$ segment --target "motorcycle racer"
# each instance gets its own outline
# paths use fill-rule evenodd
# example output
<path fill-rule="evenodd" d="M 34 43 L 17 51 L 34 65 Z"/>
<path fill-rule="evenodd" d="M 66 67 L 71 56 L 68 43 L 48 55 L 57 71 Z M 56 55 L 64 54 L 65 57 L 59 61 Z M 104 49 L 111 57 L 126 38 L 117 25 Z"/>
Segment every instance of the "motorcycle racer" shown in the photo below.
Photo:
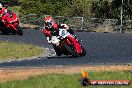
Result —
<path fill-rule="evenodd" d="M 44 19 L 45 21 L 45 22 L 44 26 L 42 30 L 46 37 L 47 37 L 48 43 L 51 43 L 50 38 L 51 37 L 54 35 L 54 36 L 58 35 L 59 31 L 59 28 L 65 28 L 65 29 L 69 31 L 67 32 L 71 32 L 69 33 L 74 34 L 73 30 L 70 28 L 69 27 L 67 24 L 63 24 L 55 22 L 52 16 L 48 16 Z"/>
<path fill-rule="evenodd" d="M 7 9 L 4 8 L 0 2 L 0 16 L 1 18 L 3 14 L 7 12 Z"/>
<path fill-rule="evenodd" d="M 2 6 L 1 2 L 0 4 L 0 20 L 3 22 L 7 20 L 7 18 L 10 18 L 10 20 L 14 20 L 13 16 L 16 14 L 12 12 L 13 11 L 8 10 Z"/>
<path fill-rule="evenodd" d="M 3 26 L 3 21 L 2 23 L 1 18 L 7 11 L 8 10 L 4 8 L 0 2 L 0 26 Z"/>
<path fill-rule="evenodd" d="M 23 32 L 19 25 L 19 19 L 15 13 L 9 10 L 7 10 L 3 7 L 2 6 L 1 2 L 0 5 L 0 30 L 2 33 L 3 34 L 8 34 L 9 33 L 16 34 L 16 33 L 21 36 L 23 35 Z"/>
<path fill-rule="evenodd" d="M 44 26 L 42 30 L 46 37 L 47 37 L 48 43 L 50 43 L 51 45 L 53 36 L 57 36 L 58 38 L 52 41 L 57 41 L 57 44 L 53 44 L 54 49 L 58 57 L 59 56 L 63 53 L 57 50 L 59 50 L 58 47 L 59 46 L 58 41 L 62 40 L 59 38 L 59 33 L 60 29 L 64 29 L 68 31 L 68 32 L 71 34 L 66 37 L 71 40 L 71 41 L 75 46 L 75 50 L 78 54 L 82 53 L 82 49 L 79 47 L 81 46 L 78 41 L 77 42 L 75 35 L 74 37 L 74 32 L 71 30 L 67 24 L 63 24 L 55 22 L 53 18 L 51 16 L 47 16 L 44 20 L 45 20 L 45 22 Z"/>
<path fill-rule="evenodd" d="M 14 15 L 17 15 L 11 11 L 4 8 L 0 2 L 0 20 L 1 22 L 0 23 L 2 27 L 3 23 L 4 23 L 9 20 L 15 21 L 14 20 Z"/>

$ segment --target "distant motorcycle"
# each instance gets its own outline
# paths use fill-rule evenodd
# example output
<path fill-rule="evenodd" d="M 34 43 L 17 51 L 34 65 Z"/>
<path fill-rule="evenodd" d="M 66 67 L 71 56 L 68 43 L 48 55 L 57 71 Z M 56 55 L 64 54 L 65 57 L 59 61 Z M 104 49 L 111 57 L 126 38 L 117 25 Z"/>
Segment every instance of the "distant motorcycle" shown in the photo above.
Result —
<path fill-rule="evenodd" d="M 66 29 L 62 28 L 63 29 L 59 29 L 59 36 L 52 36 L 51 39 L 51 43 L 52 43 L 57 56 L 61 56 L 63 54 L 69 56 L 67 55 L 72 55 L 74 57 L 78 57 L 87 55 L 86 54 L 86 52 L 83 46 L 75 34 L 70 34 Z"/>
<path fill-rule="evenodd" d="M 2 34 L 10 34 L 8 33 L 16 34 L 16 33 L 21 36 L 23 35 L 23 31 L 19 25 L 19 21 L 17 15 L 15 13 L 11 12 L 8 12 L 4 14 L 1 18 L 0 27 L 0 31 L 1 29 Z"/>

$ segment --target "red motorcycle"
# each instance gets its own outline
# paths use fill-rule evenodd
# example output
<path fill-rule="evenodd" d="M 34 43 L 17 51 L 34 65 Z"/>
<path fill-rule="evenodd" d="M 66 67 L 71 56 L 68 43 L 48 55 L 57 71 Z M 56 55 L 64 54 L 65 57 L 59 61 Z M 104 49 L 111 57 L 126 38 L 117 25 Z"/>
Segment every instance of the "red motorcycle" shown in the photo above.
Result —
<path fill-rule="evenodd" d="M 83 47 L 83 46 L 75 34 L 73 34 L 69 33 L 66 29 L 62 28 L 63 29 L 59 29 L 59 36 L 52 36 L 50 40 L 53 45 L 55 51 L 57 56 L 61 56 L 63 54 L 69 56 L 67 55 L 72 55 L 74 57 L 78 57 L 87 55 L 86 54 L 86 52 L 84 48 Z"/>
<path fill-rule="evenodd" d="M 1 29 L 2 34 L 10 34 L 8 33 L 16 34 L 16 33 L 21 36 L 23 35 L 23 31 L 19 25 L 19 21 L 17 15 L 15 13 L 11 12 L 8 12 L 4 14 L 1 18 L 0 27 L 0 31 Z"/>

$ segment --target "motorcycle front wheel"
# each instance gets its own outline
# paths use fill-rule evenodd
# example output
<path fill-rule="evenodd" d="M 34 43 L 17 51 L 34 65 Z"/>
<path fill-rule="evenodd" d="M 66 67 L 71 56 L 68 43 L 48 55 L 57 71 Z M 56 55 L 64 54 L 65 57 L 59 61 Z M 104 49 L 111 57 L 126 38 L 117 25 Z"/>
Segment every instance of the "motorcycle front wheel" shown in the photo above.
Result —
<path fill-rule="evenodd" d="M 74 51 L 75 50 L 71 48 L 73 47 L 71 46 L 66 43 L 64 45 L 65 49 L 69 52 L 69 54 L 73 56 L 75 58 L 80 56 Z"/>
<path fill-rule="evenodd" d="M 23 35 L 23 31 L 21 27 L 18 25 L 16 26 L 17 30 L 17 34 L 21 36 Z"/>
<path fill-rule="evenodd" d="M 80 56 L 85 56 L 86 55 L 86 51 L 82 45 L 81 47 L 82 49 L 82 53 L 80 53 Z"/>

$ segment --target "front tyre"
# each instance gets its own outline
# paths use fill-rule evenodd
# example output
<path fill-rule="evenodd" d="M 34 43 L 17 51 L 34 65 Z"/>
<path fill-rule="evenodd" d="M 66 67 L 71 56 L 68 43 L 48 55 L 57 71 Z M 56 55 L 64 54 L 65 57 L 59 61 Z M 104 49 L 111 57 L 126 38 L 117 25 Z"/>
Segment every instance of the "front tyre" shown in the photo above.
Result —
<path fill-rule="evenodd" d="M 70 46 L 66 43 L 65 42 L 64 47 L 69 53 L 69 54 L 73 56 L 75 58 L 80 56 L 73 50 L 71 46 Z"/>
<path fill-rule="evenodd" d="M 17 34 L 21 36 L 23 35 L 23 31 L 21 27 L 18 25 L 16 26 L 17 30 Z"/>
<path fill-rule="evenodd" d="M 80 56 L 85 56 L 86 55 L 86 51 L 82 46 L 82 54 L 81 52 Z"/>

